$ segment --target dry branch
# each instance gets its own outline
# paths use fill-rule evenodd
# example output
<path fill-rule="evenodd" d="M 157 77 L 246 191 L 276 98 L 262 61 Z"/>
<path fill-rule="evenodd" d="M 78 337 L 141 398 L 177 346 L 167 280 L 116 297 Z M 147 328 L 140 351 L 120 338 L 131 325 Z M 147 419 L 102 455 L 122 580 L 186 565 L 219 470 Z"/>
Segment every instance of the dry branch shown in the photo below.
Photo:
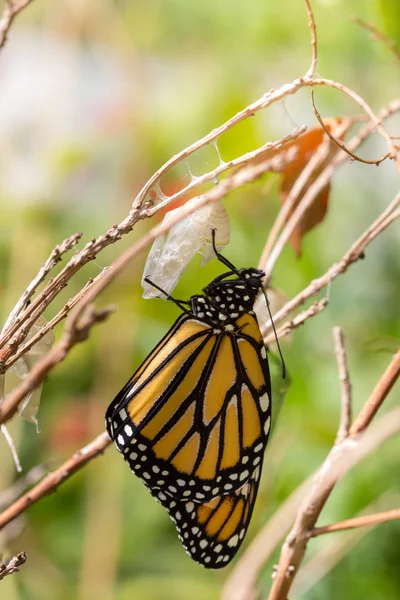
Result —
<path fill-rule="evenodd" d="M 363 430 L 369 425 L 385 399 L 399 377 L 400 373 L 400 349 L 393 357 L 391 362 L 377 384 L 368 401 L 364 406 L 355 420 L 350 429 L 350 434 L 355 434 Z"/>
<path fill-rule="evenodd" d="M 82 233 L 77 233 L 65 239 L 65 240 L 54 248 L 46 262 L 41 267 L 38 273 L 26 289 L 10 313 L 6 322 L 3 327 L 3 331 L 7 329 L 9 326 L 18 316 L 37 289 L 40 284 L 44 281 L 50 272 L 61 260 L 63 255 L 73 248 L 78 243 L 82 236 Z"/>
<path fill-rule="evenodd" d="M 316 107 L 314 97 L 314 89 L 311 92 L 311 98 L 313 109 L 319 123 L 325 132 L 329 139 L 335 143 L 339 148 L 349 155 L 352 159 L 362 163 L 372 165 L 379 166 L 380 163 L 387 159 L 390 155 L 390 150 L 381 157 L 377 159 L 372 160 L 364 159 L 358 156 L 351 151 L 344 143 L 328 130 L 321 117 L 319 112 Z"/>
<path fill-rule="evenodd" d="M 98 436 L 92 442 L 81 449 L 65 462 L 56 470 L 48 475 L 41 481 L 0 514 L 0 530 L 11 521 L 21 514 L 44 496 L 56 490 L 60 484 L 67 480 L 76 472 L 92 459 L 103 453 L 106 448 L 111 444 L 111 440 L 106 432 L 104 432 Z"/>
<path fill-rule="evenodd" d="M 364 253 L 370 242 L 374 239 L 387 227 L 395 220 L 400 217 L 400 212 L 397 210 L 400 205 L 400 191 L 390 204 L 362 235 L 358 239 L 343 256 L 338 263 L 333 264 L 324 275 L 314 280 L 303 290 L 292 299 L 285 304 L 274 316 L 274 320 L 275 324 L 280 322 L 310 297 L 314 296 L 322 289 L 344 272 L 355 262 L 361 258 L 364 258 Z M 271 330 L 270 323 L 267 330 Z"/>
<path fill-rule="evenodd" d="M 363 436 L 349 437 L 331 450 L 322 467 L 299 486 L 287 500 L 280 507 L 257 535 L 240 558 L 225 584 L 223 600 L 251 600 L 258 598 L 257 589 L 258 576 L 289 528 L 288 523 L 297 515 L 296 524 L 301 514 L 301 520 L 313 519 L 315 511 L 320 511 L 328 496 L 327 492 L 337 479 L 347 473 L 375 451 L 392 436 L 398 434 L 400 430 L 400 408 L 395 408 L 375 422 L 366 432 Z M 307 545 L 312 526 L 298 534 L 300 538 L 295 536 L 293 527 L 284 547 L 288 546 L 288 551 L 293 548 L 295 543 Z M 289 569 L 288 573 L 292 573 L 292 580 L 296 572 Z M 280 568 L 276 573 L 275 578 L 280 574 Z M 283 594 L 277 598 L 287 598 Z M 295 563 L 289 562 L 288 568 Z"/>
<path fill-rule="evenodd" d="M 338 436 L 336 442 L 340 442 L 348 436 L 351 423 L 352 412 L 351 397 L 351 386 L 348 369 L 347 358 L 344 342 L 344 337 L 342 329 L 339 327 L 335 327 L 333 331 L 335 351 L 337 359 L 338 367 L 339 379 L 341 387 L 341 417 L 338 432 Z"/>
<path fill-rule="evenodd" d="M 309 319 L 323 311 L 328 306 L 328 298 L 323 298 L 319 301 L 316 301 L 307 309 L 299 313 L 292 319 L 283 324 L 282 326 L 277 329 L 277 334 L 278 340 L 290 334 L 294 330 L 301 326 Z M 275 341 L 275 335 L 273 332 L 268 335 L 264 335 L 266 328 L 261 327 L 261 330 L 263 334 L 265 344 L 267 345 Z"/>
<path fill-rule="evenodd" d="M 20 552 L 12 558 L 6 563 L 0 564 L 0 580 L 4 579 L 7 576 L 19 571 L 20 566 L 26 562 L 26 552 Z"/>
<path fill-rule="evenodd" d="M 396 366 L 396 355 L 387 369 L 380 379 L 378 384 L 364 406 L 374 406 L 372 413 L 361 411 L 350 431 L 349 436 L 335 444 L 318 472 L 312 491 L 299 510 L 293 527 L 282 548 L 280 559 L 268 600 L 286 600 L 292 583 L 304 556 L 310 535 L 322 510 L 336 483 L 346 470 L 357 462 L 369 452 L 376 436 L 382 436 L 382 441 L 400 430 L 400 409 L 396 408 L 366 429 L 367 425 L 371 422 L 371 415 L 376 413 L 376 407 L 380 406 L 397 379 L 399 375 L 399 370 Z M 381 381 L 385 381 L 384 385 L 380 385 Z"/>
<path fill-rule="evenodd" d="M 5 0 L 5 4 L 0 22 L 0 50 L 4 46 L 7 40 L 7 36 L 10 29 L 13 21 L 18 14 L 33 1 L 31 0 Z"/>
<path fill-rule="evenodd" d="M 28 471 L 24 476 L 20 477 L 9 487 L 4 490 L 0 493 L 0 511 L 4 509 L 15 501 L 24 491 L 26 489 L 36 484 L 40 480 L 41 480 L 48 471 L 45 465 L 37 465 Z"/>
<path fill-rule="evenodd" d="M 328 533 L 375 525 L 383 523 L 388 521 L 400 519 L 400 508 L 388 511 L 366 515 L 342 521 L 332 524 L 315 528 L 309 533 L 310 537 L 316 537 Z"/>
<path fill-rule="evenodd" d="M 79 313 L 76 317 L 70 319 L 65 328 L 63 336 L 49 352 L 33 366 L 31 370 L 18 386 L 8 395 L 0 406 L 0 424 L 7 422 L 15 413 L 18 409 L 19 405 L 29 393 L 33 391 L 40 383 L 42 383 L 48 374 L 54 367 L 65 359 L 69 352 L 75 345 L 84 341 L 88 338 L 90 329 L 96 324 L 105 320 L 113 310 L 113 308 L 106 308 L 100 311 L 96 312 L 92 306 L 83 314 Z"/>
<path fill-rule="evenodd" d="M 328 540 L 325 546 L 319 548 L 316 552 L 302 567 L 296 578 L 292 588 L 292 595 L 295 597 L 300 597 L 305 594 L 330 572 L 376 525 L 369 528 L 360 528 L 349 531 L 343 536 L 337 536 Z M 375 512 L 384 508 L 390 503 L 398 500 L 398 494 L 389 494 L 385 493 L 378 499 L 362 510 L 358 517 L 363 516 L 371 511 Z"/>
<path fill-rule="evenodd" d="M 400 50 L 397 46 L 394 40 L 391 39 L 382 33 L 372 25 L 361 19 L 362 18 L 354 17 L 351 19 L 357 24 L 365 29 L 370 32 L 372 38 L 374 38 L 386 45 L 390 50 L 394 54 L 398 61 L 400 61 Z"/>

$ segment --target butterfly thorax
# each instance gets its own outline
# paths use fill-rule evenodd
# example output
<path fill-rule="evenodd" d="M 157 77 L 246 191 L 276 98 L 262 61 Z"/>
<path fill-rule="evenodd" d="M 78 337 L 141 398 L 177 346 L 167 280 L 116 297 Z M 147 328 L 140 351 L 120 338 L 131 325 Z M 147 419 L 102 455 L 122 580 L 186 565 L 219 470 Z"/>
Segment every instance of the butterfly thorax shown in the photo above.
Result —
<path fill-rule="evenodd" d="M 236 279 L 225 279 L 217 278 L 203 289 L 204 294 L 199 295 L 195 295 L 190 298 L 191 309 L 195 317 L 204 321 L 215 327 L 225 329 L 230 329 L 232 325 L 238 318 L 252 310 L 254 305 L 255 300 L 262 285 L 263 272 L 256 269 L 242 269 Z"/>

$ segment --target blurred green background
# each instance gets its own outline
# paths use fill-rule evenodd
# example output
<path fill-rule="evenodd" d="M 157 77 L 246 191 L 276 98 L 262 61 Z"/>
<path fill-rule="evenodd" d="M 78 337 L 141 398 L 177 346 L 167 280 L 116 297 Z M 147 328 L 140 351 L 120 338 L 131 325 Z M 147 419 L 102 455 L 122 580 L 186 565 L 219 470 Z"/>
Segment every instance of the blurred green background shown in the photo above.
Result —
<path fill-rule="evenodd" d="M 0 306 L 3 319 L 53 247 L 68 235 L 81 230 L 85 242 L 125 218 L 133 198 L 152 173 L 173 154 L 210 131 L 266 91 L 304 74 L 310 63 L 310 47 L 306 13 L 302 0 L 197 2 L 141 0 L 63 1 L 36 0 L 15 22 L 0 57 Z M 216 600 L 231 567 L 218 572 L 206 571 L 186 557 L 170 520 L 112 448 L 9 526 L 0 536 L 1 550 L 7 555 L 26 550 L 28 559 L 21 572 L 0 582 L 2 595 L 9 600 L 187 600 Z M 329 308 L 294 334 L 283 350 L 292 381 L 267 458 L 255 512 L 243 549 L 286 497 L 321 463 L 334 441 L 339 415 L 339 389 L 331 330 L 337 324 L 345 330 L 356 410 L 363 404 L 400 340 L 399 304 L 400 290 L 399 240 L 400 226 L 397 222 L 369 247 L 366 257 L 331 285 Z M 37 435 L 34 425 L 17 418 L 10 425 L 25 473 L 36 464 L 57 465 L 104 429 L 103 415 L 109 402 L 178 315 L 175 306 L 158 300 L 142 300 L 140 281 L 145 258 L 144 254 L 99 298 L 98 305 L 115 303 L 119 310 L 53 372 L 44 385 Z M 391 52 L 349 20 L 353 14 L 371 23 L 400 43 L 400 3 L 396 0 L 313 0 L 319 43 L 318 74 L 348 84 L 378 110 L 399 94 L 399 66 Z M 291 247 L 286 248 L 274 272 L 273 284 L 291 297 L 328 268 L 387 205 L 399 187 L 394 165 L 383 163 L 379 168 L 350 162 L 335 176 L 328 217 L 304 239 L 302 259 L 297 260 Z M 336 565 L 311 589 L 299 587 L 290 597 L 318 600 L 365 598 L 373 600 L 400 598 L 400 523 L 392 522 L 367 533 L 350 552 L 351 534 L 345 532 Z M 369 505 L 385 501 L 388 508 L 400 505 L 399 442 L 393 439 L 341 481 L 321 516 L 320 524 L 353 516 Z M 233 230 L 226 254 L 238 266 L 256 265 L 279 205 L 276 175 L 231 194 L 225 203 Z M 291 131 L 295 125 L 316 123 L 307 89 L 249 120 L 219 140 L 222 158 L 229 159 Z M 129 236 L 105 251 L 77 275 L 47 312 L 48 317 L 155 222 L 140 223 Z M 188 297 L 221 271 L 216 260 L 200 270 L 200 258 L 195 258 L 178 285 L 176 297 Z M 316 102 L 323 117 L 359 113 L 357 106 L 336 91 L 317 89 Z M 6 489 L 17 477 L 7 444 L 0 438 L 0 489 Z M 194 174 L 202 173 L 215 163 L 215 154 L 207 153 L 189 159 Z M 364 157 L 378 157 L 386 150 L 382 141 L 375 135 L 362 150 Z M 310 544 L 308 558 L 324 552 L 335 539 L 326 535 Z M 277 552 L 264 570 L 261 585 L 266 593 Z M 399 117 L 389 121 L 390 133 L 399 135 Z M 397 388 L 386 401 L 385 411 L 399 399 Z"/>

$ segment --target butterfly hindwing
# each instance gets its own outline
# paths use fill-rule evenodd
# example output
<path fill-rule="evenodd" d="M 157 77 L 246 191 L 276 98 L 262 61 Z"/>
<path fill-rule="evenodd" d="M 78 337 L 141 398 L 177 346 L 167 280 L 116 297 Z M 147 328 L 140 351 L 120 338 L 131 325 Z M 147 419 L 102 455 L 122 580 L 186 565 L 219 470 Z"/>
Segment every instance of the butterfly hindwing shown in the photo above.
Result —
<path fill-rule="evenodd" d="M 180 539 L 188 555 L 194 560 L 207 568 L 218 569 L 226 566 L 236 554 L 245 536 L 252 514 L 257 495 L 262 465 L 262 460 L 259 465 L 252 473 L 248 482 L 238 489 L 228 494 L 219 496 L 206 503 L 197 503 L 190 500 L 186 501 L 172 498 L 159 489 L 150 487 L 150 491 L 157 501 L 162 504 L 169 514 L 175 525 Z"/>

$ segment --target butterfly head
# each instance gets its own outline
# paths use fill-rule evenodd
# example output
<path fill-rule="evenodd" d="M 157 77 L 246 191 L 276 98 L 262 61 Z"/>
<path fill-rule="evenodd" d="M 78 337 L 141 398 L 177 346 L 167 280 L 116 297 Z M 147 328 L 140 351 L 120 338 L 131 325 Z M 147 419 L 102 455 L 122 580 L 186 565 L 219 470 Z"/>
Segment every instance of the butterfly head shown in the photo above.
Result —
<path fill-rule="evenodd" d="M 239 274 L 240 279 L 245 280 L 246 286 L 252 290 L 257 291 L 262 287 L 262 280 L 265 275 L 265 273 L 261 270 L 253 268 L 249 268 L 245 269 L 240 269 Z"/>

